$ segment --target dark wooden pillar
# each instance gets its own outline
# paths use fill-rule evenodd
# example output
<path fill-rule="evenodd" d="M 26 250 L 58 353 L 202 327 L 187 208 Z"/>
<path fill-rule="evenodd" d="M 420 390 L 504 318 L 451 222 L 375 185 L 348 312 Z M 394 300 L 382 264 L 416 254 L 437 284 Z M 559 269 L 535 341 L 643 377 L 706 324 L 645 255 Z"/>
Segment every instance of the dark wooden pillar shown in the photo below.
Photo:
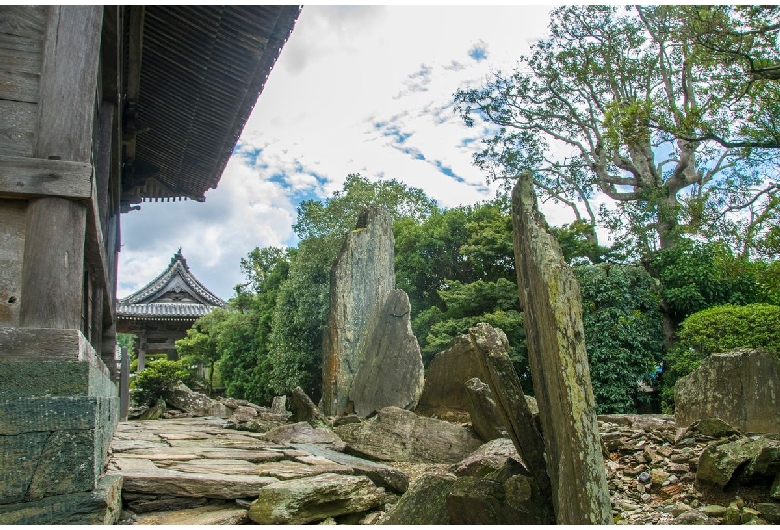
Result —
<path fill-rule="evenodd" d="M 37 132 L 34 151 L 35 158 L 91 163 L 93 130 L 98 73 L 99 51 L 103 10 L 102 6 L 49 6 L 43 56 Z M 21 296 L 20 327 L 82 329 L 84 290 L 84 263 L 87 209 L 85 203 L 61 197 L 43 197 L 30 200 L 28 205 Z"/>
<path fill-rule="evenodd" d="M 147 340 L 146 333 L 142 331 L 138 333 L 136 340 L 138 345 L 137 348 L 137 357 L 138 361 L 137 365 L 136 372 L 139 372 L 145 368 L 145 358 L 147 346 Z"/>
<path fill-rule="evenodd" d="M 120 421 L 126 421 L 129 407 L 129 353 L 127 347 L 121 347 L 121 364 L 119 388 L 120 398 Z"/>
<path fill-rule="evenodd" d="M 27 230 L 25 240 L 22 277 L 22 291 L 20 315 L 20 327 L 72 329 L 81 329 L 83 290 L 83 280 L 84 246 L 86 226 L 86 206 L 82 203 L 57 197 L 45 197 L 30 201 L 27 210 Z"/>

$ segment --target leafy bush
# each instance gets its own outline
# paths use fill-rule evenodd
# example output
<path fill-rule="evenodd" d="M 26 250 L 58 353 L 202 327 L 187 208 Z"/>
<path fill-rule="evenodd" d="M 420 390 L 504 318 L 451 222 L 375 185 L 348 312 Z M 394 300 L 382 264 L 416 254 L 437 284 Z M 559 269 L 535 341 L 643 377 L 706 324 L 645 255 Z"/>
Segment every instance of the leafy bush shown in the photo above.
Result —
<path fill-rule="evenodd" d="M 653 280 L 644 269 L 638 266 L 600 264 L 577 266 L 573 269 L 580 285 L 583 308 L 583 319 L 586 347 L 589 359 L 592 385 L 599 413 L 636 413 L 636 400 L 642 397 L 637 391 L 639 381 L 649 382 L 661 362 L 663 354 L 662 318 L 658 306 L 658 300 L 653 288 Z"/>
<path fill-rule="evenodd" d="M 170 361 L 166 359 L 157 359 L 149 362 L 145 369 L 137 373 L 132 385 L 135 390 L 132 397 L 138 405 L 153 405 L 160 397 L 166 399 L 175 386 L 181 382 L 188 383 L 191 375 L 182 361 Z"/>
<path fill-rule="evenodd" d="M 744 306 L 721 305 L 692 314 L 682 322 L 678 335 L 678 343 L 669 351 L 665 360 L 661 396 L 665 412 L 672 412 L 674 405 L 674 385 L 680 378 L 689 374 L 698 367 L 703 359 L 714 353 L 725 352 L 739 347 L 760 348 L 780 354 L 780 306 L 765 304 L 752 304 Z"/>

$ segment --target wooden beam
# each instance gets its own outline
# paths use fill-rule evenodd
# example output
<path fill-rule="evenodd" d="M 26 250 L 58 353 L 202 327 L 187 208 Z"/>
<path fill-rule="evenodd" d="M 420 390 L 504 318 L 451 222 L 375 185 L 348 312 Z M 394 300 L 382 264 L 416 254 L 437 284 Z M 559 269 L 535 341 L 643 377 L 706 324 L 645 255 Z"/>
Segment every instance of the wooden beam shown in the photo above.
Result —
<path fill-rule="evenodd" d="M 104 238 L 104 233 L 100 215 L 95 180 L 93 180 L 91 197 L 86 210 L 87 217 L 86 228 L 86 243 L 85 252 L 86 264 L 94 273 L 101 285 L 110 287 L 103 290 L 104 304 L 103 308 L 108 318 L 103 319 L 107 322 L 113 322 L 115 318 L 115 311 L 114 294 L 109 270 Z"/>
<path fill-rule="evenodd" d="M 127 88 L 127 106 L 126 115 L 129 138 L 125 142 L 125 157 L 131 163 L 135 160 L 136 142 L 135 132 L 136 124 L 136 110 L 140 89 L 140 76 L 142 63 L 143 45 L 143 34 L 145 11 L 145 6 L 130 6 L 130 12 L 128 18 L 128 65 Z"/>
<path fill-rule="evenodd" d="M 29 202 L 27 209 L 27 223 L 23 263 L 20 320 L 20 327 L 80 329 L 82 315 L 84 255 L 87 209 L 83 203 L 57 197 L 44 197 Z"/>
<path fill-rule="evenodd" d="M 66 160 L 91 163 L 94 114 L 100 52 L 100 42 L 103 13 L 103 6 L 49 6 L 41 78 L 37 135 L 34 152 L 38 158 Z"/>
<path fill-rule="evenodd" d="M 103 10 L 102 6 L 49 6 L 47 13 L 37 128 L 33 156 L 40 159 L 61 160 L 91 164 Z M 82 323 L 85 241 L 88 208 L 84 203 L 58 197 L 42 197 L 30 201 L 28 205 L 21 294 L 20 327 L 81 329 Z M 91 203 L 96 200 L 93 194 L 94 180 L 90 178 L 88 195 Z M 103 240 L 91 242 L 99 245 Z"/>
<path fill-rule="evenodd" d="M 0 155 L 0 196 L 12 198 L 26 198 L 46 196 L 55 196 L 78 199 L 88 199 L 92 192 L 92 166 L 88 163 Z"/>

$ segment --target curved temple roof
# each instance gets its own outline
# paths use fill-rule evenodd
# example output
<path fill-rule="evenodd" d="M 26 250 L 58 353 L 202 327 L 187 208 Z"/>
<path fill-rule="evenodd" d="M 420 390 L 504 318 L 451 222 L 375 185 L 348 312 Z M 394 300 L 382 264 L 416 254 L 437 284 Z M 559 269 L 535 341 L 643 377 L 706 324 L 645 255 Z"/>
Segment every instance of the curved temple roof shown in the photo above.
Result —
<path fill-rule="evenodd" d="M 214 308 L 224 306 L 225 302 L 210 291 L 192 274 L 179 248 L 166 270 L 137 292 L 119 301 L 116 309 L 119 320 L 194 320 L 211 312 Z"/>

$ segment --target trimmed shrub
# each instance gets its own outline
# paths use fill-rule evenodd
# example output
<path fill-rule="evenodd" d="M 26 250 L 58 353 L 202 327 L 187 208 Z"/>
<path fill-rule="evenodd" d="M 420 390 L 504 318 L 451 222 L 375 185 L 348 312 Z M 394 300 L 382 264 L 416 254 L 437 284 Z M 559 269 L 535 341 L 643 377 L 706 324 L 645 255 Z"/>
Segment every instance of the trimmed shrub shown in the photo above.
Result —
<path fill-rule="evenodd" d="M 678 342 L 668 353 L 664 362 L 664 368 L 662 388 L 662 404 L 665 412 L 674 412 L 674 385 L 678 380 L 694 371 L 707 356 L 742 347 L 768 350 L 780 355 L 780 306 L 767 304 L 750 304 L 745 306 L 727 305 L 717 306 L 692 314 L 682 322 L 678 334 Z"/>
<path fill-rule="evenodd" d="M 133 381 L 133 400 L 140 405 L 153 405 L 161 397 L 166 400 L 168 395 L 179 382 L 189 383 L 191 375 L 182 361 L 170 361 L 166 359 L 157 359 L 149 362 L 145 369 L 137 373 Z"/>

